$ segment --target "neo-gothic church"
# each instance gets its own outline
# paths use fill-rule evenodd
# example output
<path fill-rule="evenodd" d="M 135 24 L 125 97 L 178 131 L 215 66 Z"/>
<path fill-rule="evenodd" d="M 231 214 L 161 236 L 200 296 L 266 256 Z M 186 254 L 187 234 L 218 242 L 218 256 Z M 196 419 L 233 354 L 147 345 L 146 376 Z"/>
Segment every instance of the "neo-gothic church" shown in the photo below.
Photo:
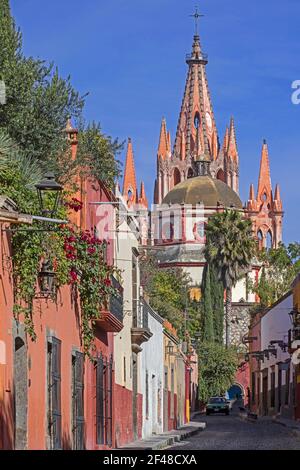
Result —
<path fill-rule="evenodd" d="M 235 126 L 233 116 L 225 131 L 222 146 L 220 142 L 207 79 L 206 68 L 208 61 L 208 56 L 202 52 L 199 35 L 197 33 L 193 39 L 192 52 L 185 57 L 188 68 L 184 94 L 180 111 L 174 144 L 172 147 L 171 135 L 167 128 L 166 120 L 162 119 L 157 156 L 157 170 L 153 202 L 160 205 L 169 193 L 181 183 L 195 176 L 194 162 L 202 155 L 210 159 L 210 177 L 224 183 L 239 196 L 239 156 L 237 144 Z M 279 186 L 277 184 L 273 192 L 270 173 L 270 166 L 267 143 L 263 142 L 261 161 L 257 191 L 251 183 L 248 203 L 244 206 L 245 215 L 252 219 L 254 232 L 258 239 L 261 246 L 268 246 L 277 247 L 282 238 L 282 222 L 283 212 Z M 138 192 L 135 171 L 132 143 L 129 138 L 124 177 L 123 194 L 130 206 L 139 205 L 145 208 L 148 204 L 143 181 Z M 220 194 L 219 204 L 224 203 Z"/>
<path fill-rule="evenodd" d="M 154 187 L 155 216 L 151 221 L 155 226 L 142 231 L 142 244 L 154 244 L 161 267 L 181 267 L 188 272 L 194 285 L 200 285 L 205 264 L 204 252 L 205 242 L 205 225 L 211 215 L 226 208 L 235 208 L 252 220 L 254 236 L 258 239 L 260 247 L 277 247 L 282 239 L 282 226 L 283 210 L 279 186 L 273 187 L 271 181 L 270 164 L 267 143 L 263 142 L 257 190 L 251 183 L 248 201 L 244 206 L 239 196 L 239 155 L 233 116 L 225 130 L 222 144 L 220 144 L 206 72 L 209 57 L 202 51 L 199 34 L 194 34 L 191 54 L 185 56 L 188 70 L 175 138 L 173 145 L 170 132 L 164 118 L 161 124 L 156 163 L 156 177 Z M 230 341 L 238 346 L 242 345 L 242 337 L 248 331 L 249 309 L 257 300 L 256 296 L 248 291 L 246 279 L 242 279 L 233 289 L 233 304 L 230 335 Z M 123 186 L 123 196 L 129 207 L 136 211 L 141 210 L 142 218 L 145 225 L 145 211 L 149 208 L 143 181 L 139 189 L 137 184 L 132 143 L 130 138 L 128 143 Z M 248 277 L 254 281 L 258 281 L 260 266 L 253 265 Z M 171 209 L 168 220 L 164 220 L 165 206 Z M 176 223 L 171 207 L 181 208 L 177 214 Z"/>

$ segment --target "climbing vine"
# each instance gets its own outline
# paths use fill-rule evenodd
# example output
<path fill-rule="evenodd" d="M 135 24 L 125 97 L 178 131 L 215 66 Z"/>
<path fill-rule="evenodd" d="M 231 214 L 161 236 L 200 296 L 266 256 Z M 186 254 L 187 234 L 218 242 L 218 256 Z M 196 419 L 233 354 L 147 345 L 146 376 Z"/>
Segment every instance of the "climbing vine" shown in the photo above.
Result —
<path fill-rule="evenodd" d="M 114 268 L 108 265 L 105 258 L 106 243 L 98 239 L 89 231 L 83 231 L 71 225 L 60 225 L 56 230 L 46 231 L 35 231 L 41 225 L 32 227 L 32 232 L 18 230 L 13 233 L 12 239 L 13 253 L 13 273 L 15 293 L 14 315 L 18 318 L 22 313 L 24 320 L 25 329 L 33 341 L 37 340 L 34 327 L 33 308 L 34 300 L 38 293 L 38 285 L 37 280 L 42 260 L 50 258 L 55 277 L 55 284 L 56 290 L 65 285 L 70 285 L 74 291 L 79 292 L 79 297 L 81 317 L 81 336 L 84 352 L 90 356 L 94 338 L 94 325 L 96 320 L 100 318 L 101 312 L 107 305 L 110 295 L 115 295 L 115 290 L 112 285 L 111 278 Z M 66 208 L 77 211 L 82 209 L 82 202 L 73 199 L 60 209 L 60 216 L 66 218 Z M 55 293 L 52 299 L 55 300 Z"/>

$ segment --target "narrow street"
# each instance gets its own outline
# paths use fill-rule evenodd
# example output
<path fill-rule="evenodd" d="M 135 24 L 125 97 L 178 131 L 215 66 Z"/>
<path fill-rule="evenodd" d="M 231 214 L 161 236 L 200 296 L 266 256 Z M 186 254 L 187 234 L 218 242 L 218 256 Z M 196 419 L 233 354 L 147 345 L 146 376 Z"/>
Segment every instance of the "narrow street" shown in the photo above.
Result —
<path fill-rule="evenodd" d="M 210 416 L 200 415 L 194 420 L 202 422 L 206 422 L 207 426 L 205 430 L 169 449 L 178 451 L 183 450 L 300 450 L 300 439 L 296 437 L 286 428 L 278 424 L 275 424 L 270 421 L 259 421 L 255 423 L 244 421 L 238 416 L 238 408 L 236 405 L 229 416 L 221 415 L 214 415 Z"/>

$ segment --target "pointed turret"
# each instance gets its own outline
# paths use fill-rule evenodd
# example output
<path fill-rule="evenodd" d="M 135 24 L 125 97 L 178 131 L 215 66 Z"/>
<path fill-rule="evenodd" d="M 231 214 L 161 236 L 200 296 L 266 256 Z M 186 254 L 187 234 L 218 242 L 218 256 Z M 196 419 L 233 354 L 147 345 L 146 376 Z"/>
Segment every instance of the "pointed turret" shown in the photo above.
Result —
<path fill-rule="evenodd" d="M 216 158 L 218 150 L 218 137 L 208 86 L 205 67 L 208 62 L 207 55 L 202 52 L 199 35 L 195 34 L 193 44 L 192 53 L 187 56 L 186 61 L 189 67 L 181 110 L 178 122 L 174 148 L 174 156 L 178 157 L 182 160 L 190 158 L 194 159 L 196 155 L 198 147 L 197 138 L 197 125 L 199 125 L 200 152 L 203 154 L 208 154 L 212 160 Z"/>
<path fill-rule="evenodd" d="M 169 133 L 167 132 L 166 121 L 163 117 L 161 125 L 159 141 L 158 150 L 158 158 L 166 159 L 169 155 L 170 154 L 169 137 L 168 138 Z"/>
<path fill-rule="evenodd" d="M 247 205 L 247 210 L 251 212 L 256 210 L 257 205 L 256 201 L 254 185 L 252 183 L 250 186 L 249 197 Z"/>
<path fill-rule="evenodd" d="M 148 208 L 148 201 L 146 195 L 144 183 L 142 180 L 140 190 L 140 195 L 138 201 L 139 204 L 146 208 Z"/>
<path fill-rule="evenodd" d="M 168 140 L 168 151 L 171 152 L 171 134 L 169 130 L 167 134 Z"/>
<path fill-rule="evenodd" d="M 274 211 L 277 212 L 282 212 L 283 208 L 282 203 L 280 192 L 280 189 L 279 184 L 276 184 L 274 199 Z"/>
<path fill-rule="evenodd" d="M 251 201 L 255 201 L 255 192 L 253 182 L 250 186 L 249 199 Z"/>
<path fill-rule="evenodd" d="M 78 129 L 74 128 L 71 121 L 71 117 L 68 117 L 66 126 L 65 130 L 66 136 L 67 134 L 67 139 L 71 146 L 71 150 L 72 160 L 75 160 L 77 152 L 78 144 Z"/>
<path fill-rule="evenodd" d="M 129 206 L 137 202 L 137 187 L 135 169 L 133 149 L 132 145 L 131 138 L 128 138 L 128 143 L 127 150 L 125 167 L 124 174 L 123 195 L 127 202 Z"/>
<path fill-rule="evenodd" d="M 251 185 L 249 198 L 247 206 L 248 215 L 252 221 L 254 234 L 259 239 L 259 248 L 265 248 L 269 247 L 278 248 L 279 244 L 282 240 L 282 224 L 283 212 L 279 186 L 277 185 L 275 189 L 274 199 L 273 200 L 268 149 L 266 141 L 264 139 L 262 150 L 259 175 L 257 197 L 255 197 L 253 185 Z"/>
<path fill-rule="evenodd" d="M 231 117 L 229 134 L 228 141 L 228 157 L 232 159 L 233 161 L 238 162 L 238 152 L 237 148 L 236 135 L 235 130 L 234 121 L 233 117 Z"/>
<path fill-rule="evenodd" d="M 257 201 L 265 201 L 270 204 L 272 201 L 272 189 L 270 171 L 270 165 L 269 161 L 268 148 L 266 140 L 264 140 L 263 143 L 261 159 L 259 177 L 258 184 Z"/>
<path fill-rule="evenodd" d="M 224 137 L 222 149 L 223 149 L 224 154 L 227 154 L 229 143 L 229 129 L 227 125 L 226 128 L 226 129 Z"/>

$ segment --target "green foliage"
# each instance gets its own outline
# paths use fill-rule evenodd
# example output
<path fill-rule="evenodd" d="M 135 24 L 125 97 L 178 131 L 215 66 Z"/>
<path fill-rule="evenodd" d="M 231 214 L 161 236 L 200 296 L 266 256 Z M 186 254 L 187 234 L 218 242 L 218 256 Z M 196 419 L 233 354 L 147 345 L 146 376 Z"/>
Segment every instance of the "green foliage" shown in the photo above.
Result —
<path fill-rule="evenodd" d="M 234 286 L 238 279 L 249 270 L 255 251 L 255 242 L 253 238 L 252 227 L 251 221 L 243 219 L 240 212 L 233 210 L 225 210 L 224 212 L 216 213 L 210 218 L 206 227 L 206 232 L 207 242 L 205 251 L 205 255 L 208 262 L 215 267 L 218 277 L 223 283 L 225 289 Z"/>
<path fill-rule="evenodd" d="M 212 265 L 210 268 L 210 276 L 211 296 L 211 300 L 212 308 L 214 316 L 213 315 L 214 325 L 214 336 L 215 342 L 223 344 L 224 340 L 223 333 L 224 335 L 224 290 L 222 282 L 218 278 L 215 268 Z"/>
<path fill-rule="evenodd" d="M 238 367 L 238 356 L 236 350 L 232 348 L 225 349 L 223 345 L 212 343 L 205 342 L 200 345 L 198 352 L 199 362 L 199 399 L 205 403 L 212 396 L 223 395 L 234 382 L 235 374 Z"/>
<path fill-rule="evenodd" d="M 230 337 L 229 330 L 229 320 L 232 301 L 232 293 L 231 289 L 235 285 L 239 278 L 246 274 L 250 269 L 256 246 L 253 236 L 251 220 L 244 220 L 240 212 L 233 210 L 227 210 L 215 214 L 210 218 L 206 227 L 206 239 L 205 256 L 207 261 L 214 269 L 219 280 L 222 281 L 224 289 L 226 289 L 226 299 L 225 310 L 226 330 L 225 334 L 226 340 L 226 346 L 228 346 Z"/>
<path fill-rule="evenodd" d="M 6 84 L 6 104 L 0 107 L 0 126 L 7 131 L 10 136 L 19 146 L 26 156 L 39 162 L 44 171 L 55 166 L 57 155 L 64 145 L 64 136 L 62 132 L 69 115 L 80 118 L 85 101 L 73 87 L 69 77 L 62 79 L 53 65 L 37 59 L 24 57 L 22 50 L 22 37 L 20 31 L 16 29 L 15 23 L 10 14 L 8 0 L 0 0 L 0 77 Z"/>
<path fill-rule="evenodd" d="M 86 127 L 82 126 L 79 135 L 79 142 L 77 158 L 77 162 L 81 169 L 81 174 L 92 174 L 97 179 L 105 182 L 108 187 L 113 188 L 116 178 L 120 176 L 120 162 L 115 158 L 123 148 L 123 144 L 120 144 L 117 139 L 113 140 L 111 137 L 103 135 L 100 125 L 94 122 Z"/>
<path fill-rule="evenodd" d="M 210 279 L 210 268 L 208 264 L 205 267 L 203 274 L 202 289 L 203 295 L 202 299 L 203 305 L 202 332 L 202 341 L 209 342 L 214 342 L 215 337 L 214 324 L 214 316 L 212 304 L 212 295 Z"/>
<path fill-rule="evenodd" d="M 273 249 L 263 250 L 257 253 L 258 260 L 263 264 L 262 270 L 258 285 L 252 282 L 249 283 L 249 288 L 260 297 L 260 306 L 265 307 L 272 305 L 275 302 L 291 288 L 291 283 L 300 271 L 300 243 L 292 243 L 287 246 L 285 246 L 282 242 L 277 249 Z"/>
<path fill-rule="evenodd" d="M 181 338 L 185 338 L 185 325 L 191 337 L 193 337 L 195 332 L 199 332 L 201 316 L 200 307 L 198 303 L 190 300 L 189 295 L 190 280 L 187 274 L 180 269 L 163 269 L 158 266 L 154 256 L 150 256 L 141 263 L 142 281 L 146 293 L 149 297 L 149 302 L 153 309 L 157 311 L 160 315 L 171 323 L 177 329 L 178 333 Z M 185 313 L 187 318 L 187 322 L 185 322 Z"/>
<path fill-rule="evenodd" d="M 49 231 L 47 225 L 35 222 L 31 227 L 19 225 L 18 230 L 12 233 L 12 254 L 14 289 L 14 315 L 18 318 L 22 315 L 26 331 L 32 340 L 36 340 L 36 334 L 33 315 L 34 311 L 33 304 L 38 290 L 37 279 L 42 260 L 47 259 L 51 260 L 56 277 L 56 288 L 68 284 L 72 284 L 73 288 L 79 291 L 79 295 L 81 318 L 81 335 L 85 353 L 89 355 L 93 346 L 94 334 L 93 326 L 94 322 L 99 316 L 108 299 L 108 295 L 114 294 L 110 279 L 112 268 L 107 265 L 103 257 L 103 245 L 90 234 L 75 230 L 70 227 L 60 227 L 55 231 Z M 10 197 L 17 203 L 19 210 L 25 213 L 39 214 L 39 206 L 34 184 L 38 182 L 41 176 L 37 165 L 22 154 L 6 135 L 0 130 L 0 193 Z M 59 210 L 58 217 L 67 218 L 67 208 L 63 205 Z M 35 231 L 42 228 L 46 231 Z"/>
<path fill-rule="evenodd" d="M 101 317 L 101 311 L 108 307 L 109 296 L 115 294 L 115 289 L 112 287 L 111 278 L 114 268 L 108 265 L 104 259 L 104 243 L 97 239 L 88 231 L 83 232 L 69 227 L 61 227 L 61 230 L 57 234 L 63 242 L 64 257 L 62 253 L 56 261 L 57 268 L 61 270 L 63 262 L 63 269 L 67 268 L 68 279 L 68 283 L 72 285 L 74 289 L 78 289 L 80 302 L 81 320 L 81 333 L 84 352 L 91 357 L 91 350 L 93 346 L 94 338 L 94 328 L 95 321 Z"/>

